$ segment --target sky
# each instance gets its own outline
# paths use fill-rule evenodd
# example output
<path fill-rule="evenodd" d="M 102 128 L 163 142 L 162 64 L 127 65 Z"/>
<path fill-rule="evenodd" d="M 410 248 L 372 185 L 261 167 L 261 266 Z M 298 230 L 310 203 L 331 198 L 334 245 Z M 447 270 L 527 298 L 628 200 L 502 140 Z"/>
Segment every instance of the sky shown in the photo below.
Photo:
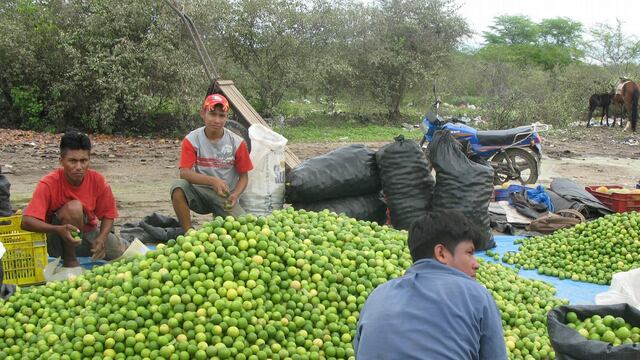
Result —
<path fill-rule="evenodd" d="M 482 32 L 488 30 L 489 26 L 493 24 L 493 18 L 500 15 L 525 15 L 535 22 L 548 18 L 565 17 L 575 21 L 581 22 L 587 31 L 599 23 L 604 23 L 616 27 L 616 18 L 622 21 L 622 29 L 624 34 L 634 36 L 640 40 L 640 1 L 634 0 L 507 0 L 456 0 L 460 7 L 459 13 L 467 20 L 475 34 L 469 44 L 478 45 L 482 43 Z"/>

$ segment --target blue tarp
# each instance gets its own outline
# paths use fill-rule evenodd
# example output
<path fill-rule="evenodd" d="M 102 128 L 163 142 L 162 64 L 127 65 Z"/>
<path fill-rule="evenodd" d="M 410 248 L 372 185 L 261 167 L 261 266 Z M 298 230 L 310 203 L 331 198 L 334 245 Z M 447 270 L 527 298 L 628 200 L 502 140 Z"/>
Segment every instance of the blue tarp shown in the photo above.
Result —
<path fill-rule="evenodd" d="M 103 265 L 107 264 L 108 262 L 104 260 L 99 260 L 93 261 L 91 257 L 77 257 L 78 262 L 79 262 L 82 267 L 88 270 L 92 269 L 94 266 Z M 52 257 L 48 257 L 48 262 L 50 263 L 56 259 L 56 258 Z"/>
<path fill-rule="evenodd" d="M 104 265 L 108 263 L 107 261 L 103 260 L 98 260 L 94 261 L 91 257 L 77 257 L 77 258 L 79 262 L 82 267 L 88 270 L 92 269 L 95 266 Z M 156 245 L 154 245 L 146 244 L 146 245 L 149 249 L 154 250 L 156 249 Z M 48 257 L 48 262 L 52 262 L 56 259 L 53 257 Z"/>
<path fill-rule="evenodd" d="M 594 304 L 595 295 L 601 292 L 608 291 L 609 285 L 600 285 L 589 283 L 573 281 L 568 279 L 560 280 L 559 278 L 538 274 L 537 270 L 525 270 L 521 269 L 518 274 L 524 277 L 532 279 L 541 280 L 551 284 L 557 289 L 556 297 L 568 299 L 572 305 Z M 496 247 L 492 251 L 499 254 L 501 258 L 504 253 L 511 251 L 518 251 L 519 245 L 513 244 L 514 240 L 521 237 L 516 236 L 494 236 Z M 492 257 L 487 256 L 484 251 L 476 253 L 477 258 L 482 258 L 488 261 L 495 262 Z M 500 261 L 498 262 L 505 266 L 511 266 Z"/>

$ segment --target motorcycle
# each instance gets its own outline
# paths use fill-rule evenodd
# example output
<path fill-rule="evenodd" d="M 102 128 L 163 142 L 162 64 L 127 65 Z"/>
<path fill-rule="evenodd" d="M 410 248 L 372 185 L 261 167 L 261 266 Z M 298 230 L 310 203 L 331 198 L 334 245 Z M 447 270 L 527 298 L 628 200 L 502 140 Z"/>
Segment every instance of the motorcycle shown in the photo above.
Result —
<path fill-rule="evenodd" d="M 495 171 L 494 184 L 500 185 L 513 180 L 518 181 L 523 184 L 533 184 L 537 181 L 540 169 L 542 150 L 541 144 L 543 140 L 539 133 L 549 130 L 549 125 L 539 123 L 503 130 L 480 131 L 468 125 L 468 121 L 463 118 L 450 117 L 444 118 L 437 114 L 441 103 L 440 98 L 436 96 L 436 100 L 432 108 L 423 119 L 420 126 L 424 134 L 420 142 L 421 147 L 427 152 L 427 143 L 431 141 L 433 136 L 437 130 L 449 130 L 454 137 L 461 143 L 468 156 L 478 156 L 490 162 Z"/>

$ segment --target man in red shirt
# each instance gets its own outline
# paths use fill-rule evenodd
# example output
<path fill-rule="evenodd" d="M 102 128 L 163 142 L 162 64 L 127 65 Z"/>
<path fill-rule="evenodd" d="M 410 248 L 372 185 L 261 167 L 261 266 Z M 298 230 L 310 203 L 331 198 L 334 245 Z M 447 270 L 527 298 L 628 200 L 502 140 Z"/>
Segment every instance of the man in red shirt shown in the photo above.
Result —
<path fill-rule="evenodd" d="M 103 175 L 89 168 L 91 144 L 87 135 L 74 132 L 63 134 L 60 144 L 60 168 L 42 178 L 35 189 L 32 199 L 23 213 L 22 228 L 28 231 L 47 233 L 48 252 L 50 256 L 57 257 L 62 256 L 65 267 L 80 266 L 76 256 L 91 256 L 95 259 L 114 259 L 122 255 L 128 244 L 111 233 L 114 220 L 118 215 L 113 195 L 110 187 Z"/>
<path fill-rule="evenodd" d="M 239 216 L 245 213 L 238 203 L 238 199 L 248 184 L 248 173 L 253 167 L 249 154 L 246 142 L 239 136 L 225 128 L 229 109 L 229 103 L 223 95 L 213 94 L 206 97 L 201 109 L 200 115 L 204 122 L 204 126 L 190 132 L 183 140 L 179 165 L 180 171 L 180 179 L 173 183 L 170 192 L 174 209 L 182 227 L 186 231 L 192 227 L 190 209 L 200 214 L 210 214 Z"/>

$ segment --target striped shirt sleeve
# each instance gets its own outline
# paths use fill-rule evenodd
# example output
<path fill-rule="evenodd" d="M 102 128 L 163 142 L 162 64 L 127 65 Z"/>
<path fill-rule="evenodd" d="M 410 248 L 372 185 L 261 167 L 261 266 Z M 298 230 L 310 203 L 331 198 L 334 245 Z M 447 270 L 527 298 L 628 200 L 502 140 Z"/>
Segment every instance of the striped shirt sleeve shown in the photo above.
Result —
<path fill-rule="evenodd" d="M 192 169 L 196 161 L 197 153 L 195 149 L 189 140 L 185 137 L 182 143 L 180 160 L 179 163 L 179 168 L 185 168 Z"/>
<path fill-rule="evenodd" d="M 253 165 L 251 161 L 247 146 L 245 141 L 242 141 L 236 151 L 235 156 L 235 161 L 234 165 L 236 172 L 240 174 L 248 172 L 253 169 Z"/>

